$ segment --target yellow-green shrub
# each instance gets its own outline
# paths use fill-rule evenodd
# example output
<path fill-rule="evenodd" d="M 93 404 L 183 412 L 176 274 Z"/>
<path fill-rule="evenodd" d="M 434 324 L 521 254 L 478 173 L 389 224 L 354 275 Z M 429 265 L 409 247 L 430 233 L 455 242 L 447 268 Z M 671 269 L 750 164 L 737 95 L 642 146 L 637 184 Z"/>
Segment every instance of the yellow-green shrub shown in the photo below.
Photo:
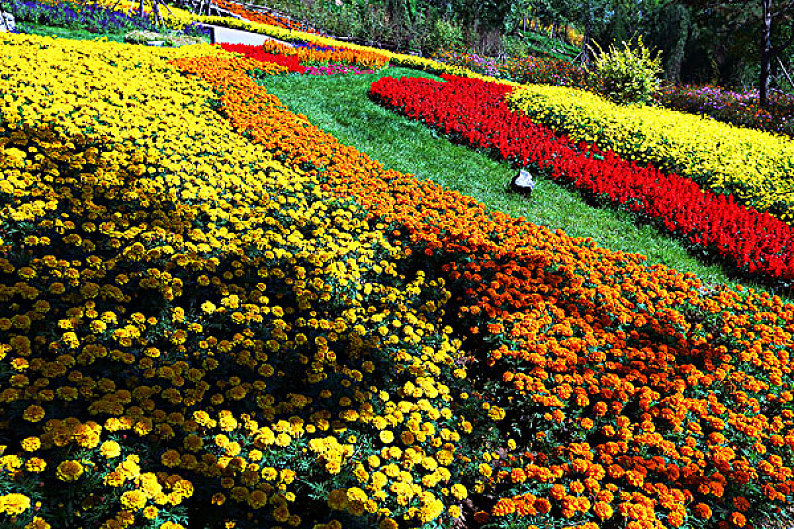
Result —
<path fill-rule="evenodd" d="M 612 101 L 619 104 L 638 103 L 646 103 L 650 101 L 654 92 L 658 89 L 661 59 L 659 55 L 653 58 L 640 37 L 634 49 L 629 43 L 623 42 L 623 49 L 618 48 L 613 44 L 607 52 L 602 51 L 596 58 L 592 75 L 596 77 L 593 84 L 598 87 L 605 96 Z"/>
<path fill-rule="evenodd" d="M 794 142 L 769 133 L 736 127 L 697 116 L 654 107 L 622 107 L 594 94 L 566 87 L 528 85 L 507 96 L 511 107 L 525 113 L 536 122 L 549 126 L 577 141 L 592 142 L 625 158 L 655 165 L 662 170 L 681 174 L 718 193 L 730 192 L 741 202 L 771 213 L 790 223 L 794 220 L 794 181 L 790 176 L 794 170 Z"/>

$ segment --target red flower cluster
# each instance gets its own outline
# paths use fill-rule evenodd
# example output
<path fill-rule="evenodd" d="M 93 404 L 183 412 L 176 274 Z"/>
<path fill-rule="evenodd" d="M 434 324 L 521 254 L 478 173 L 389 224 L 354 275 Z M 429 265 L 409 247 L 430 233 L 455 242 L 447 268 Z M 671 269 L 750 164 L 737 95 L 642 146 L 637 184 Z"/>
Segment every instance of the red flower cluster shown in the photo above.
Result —
<path fill-rule="evenodd" d="M 222 43 L 221 46 L 224 50 L 241 54 L 249 58 L 262 62 L 266 62 L 280 65 L 286 67 L 290 72 L 303 73 L 307 70 L 300 63 L 301 58 L 296 55 L 285 55 L 269 53 L 261 46 L 256 46 L 241 44 Z"/>
<path fill-rule="evenodd" d="M 731 196 L 717 195 L 676 174 L 665 174 L 650 166 L 643 167 L 586 143 L 574 144 L 564 136 L 557 137 L 551 129 L 534 123 L 528 118 L 509 109 L 503 98 L 511 87 L 497 83 L 444 75 L 445 82 L 414 78 L 384 78 L 372 84 L 371 94 L 385 104 L 398 109 L 409 118 L 422 121 L 471 146 L 490 150 L 520 166 L 534 167 L 549 173 L 554 180 L 570 183 L 587 194 L 610 201 L 639 214 L 645 215 L 671 233 L 724 258 L 744 273 L 775 283 L 789 284 L 794 277 L 794 229 L 771 215 L 735 204 Z"/>

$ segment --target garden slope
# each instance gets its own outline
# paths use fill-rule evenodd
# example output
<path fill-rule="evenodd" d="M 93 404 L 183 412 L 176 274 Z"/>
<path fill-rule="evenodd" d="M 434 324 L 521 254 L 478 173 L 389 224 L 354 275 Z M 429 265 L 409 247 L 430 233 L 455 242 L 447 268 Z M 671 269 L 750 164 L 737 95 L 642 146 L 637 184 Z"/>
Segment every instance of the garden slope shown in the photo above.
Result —
<path fill-rule="evenodd" d="M 446 294 L 443 286 L 420 274 L 405 280 L 394 268 L 402 252 L 364 221 L 362 208 L 320 191 L 314 180 L 285 168 L 258 146 L 237 135 L 215 111 L 213 92 L 167 65 L 175 56 L 218 54 L 209 46 L 168 51 L 117 45 L 10 36 L 3 43 L 1 166 L 0 342 L 4 456 L 0 460 L 0 520 L 4 526 L 134 527 L 309 526 L 332 519 L 327 499 L 359 516 L 380 509 L 361 495 L 362 451 L 400 462 L 381 421 L 391 429 L 397 413 L 415 421 L 418 441 L 404 452 L 411 458 L 450 461 L 466 414 L 449 408 L 461 398 L 443 382 L 465 379 L 465 370 L 451 363 L 457 345 L 438 324 Z M 444 507 L 432 491 L 405 486 L 389 490 L 419 522 L 437 518 Z M 387 470 L 396 482 L 449 480 L 449 471 L 427 463 L 411 472 Z M 258 66 L 239 61 L 242 70 Z"/>
<path fill-rule="evenodd" d="M 790 493 L 791 468 L 777 469 L 792 447 L 791 372 L 789 365 L 793 307 L 776 297 L 706 288 L 696 279 L 659 266 L 644 267 L 640 256 L 614 253 L 485 208 L 472 199 L 384 167 L 293 114 L 231 64 L 213 59 L 179 61 L 180 67 L 200 75 L 223 92 L 221 108 L 236 126 L 287 163 L 325 181 L 329 190 L 357 200 L 369 210 L 373 222 L 386 221 L 392 237 L 406 241 L 422 260 L 414 263 L 432 276 L 441 275 L 453 294 L 454 325 L 471 355 L 464 360 L 477 363 L 471 383 L 492 402 L 481 405 L 495 425 L 478 433 L 486 441 L 459 460 L 479 463 L 473 489 L 474 507 L 487 507 L 498 526 L 543 524 L 550 518 L 585 527 L 648 527 L 711 526 L 723 522 L 743 525 L 777 511 Z M 489 512 L 474 513 L 475 524 L 488 520 Z"/>
<path fill-rule="evenodd" d="M 492 211 L 469 198 L 385 168 L 286 110 L 246 74 L 264 66 L 204 47 L 165 52 L 98 43 L 73 43 L 12 36 L 3 41 L 2 118 L 2 297 L 0 324 L 6 455 L 2 457 L 3 513 L 19 527 L 41 516 L 57 527 L 72 527 L 78 515 L 88 526 L 222 526 L 224 518 L 240 527 L 360 524 L 380 527 L 449 525 L 462 514 L 472 528 L 489 518 L 500 526 L 556 523 L 584 527 L 711 527 L 722 521 L 742 526 L 777 510 L 792 498 L 790 456 L 794 442 L 790 366 L 794 307 L 768 295 L 705 288 L 697 279 L 662 267 L 645 267 L 640 256 L 615 253 Z M 180 76 L 165 60 L 203 80 Z"/>

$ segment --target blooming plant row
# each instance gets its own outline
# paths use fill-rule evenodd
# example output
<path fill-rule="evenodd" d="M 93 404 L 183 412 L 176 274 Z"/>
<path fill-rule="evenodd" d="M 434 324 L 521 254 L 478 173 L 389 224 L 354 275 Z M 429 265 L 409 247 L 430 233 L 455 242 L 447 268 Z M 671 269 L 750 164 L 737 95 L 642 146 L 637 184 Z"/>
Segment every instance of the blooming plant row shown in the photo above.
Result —
<path fill-rule="evenodd" d="M 771 93 L 768 108 L 760 108 L 757 90 L 738 92 L 712 86 L 669 86 L 660 88 L 655 97 L 656 103 L 668 108 L 708 116 L 719 121 L 736 125 L 784 134 L 788 136 L 794 135 L 794 95 L 775 92 Z"/>
<path fill-rule="evenodd" d="M 450 294 L 441 282 L 414 268 L 409 277 L 399 271 L 408 253 L 387 238 L 384 225 L 370 224 L 362 207 L 322 190 L 316 178 L 275 161 L 272 154 L 238 134 L 215 110 L 240 104 L 229 90 L 220 101 L 212 87 L 177 73 L 170 60 L 190 70 L 197 56 L 233 81 L 263 67 L 260 62 L 231 56 L 216 46 L 190 46 L 174 50 L 2 35 L 0 117 L 0 396 L 2 407 L 0 470 L 0 523 L 3 527 L 54 528 L 315 527 L 338 528 L 355 516 L 394 529 L 397 517 L 415 524 L 457 516 L 468 489 L 461 484 L 465 440 L 483 409 L 465 410 L 466 368 L 457 362 L 461 348 L 441 319 Z"/>
<path fill-rule="evenodd" d="M 377 69 L 385 66 L 388 62 L 388 57 L 375 51 L 369 51 L 349 49 L 342 47 L 333 47 L 316 44 L 311 42 L 296 46 L 284 44 L 274 40 L 269 40 L 261 45 L 266 50 L 271 53 L 298 57 L 304 65 L 323 65 L 331 63 L 354 65 Z"/>
<path fill-rule="evenodd" d="M 551 127 L 559 133 L 568 135 L 572 140 L 598 144 L 601 149 L 611 151 L 626 159 L 652 164 L 662 171 L 676 172 L 717 193 L 731 194 L 739 202 L 773 214 L 788 223 L 794 222 L 794 182 L 789 176 L 794 170 L 794 141 L 764 132 L 739 128 L 693 115 L 648 106 L 620 106 L 589 92 L 562 87 L 531 85 L 512 92 L 507 99 L 512 108 L 525 114 L 535 122 Z"/>
<path fill-rule="evenodd" d="M 297 53 L 287 55 L 268 52 L 264 49 L 274 49 L 269 46 L 257 46 L 241 44 L 231 44 L 225 43 L 220 45 L 224 50 L 241 54 L 248 58 L 254 59 L 261 62 L 284 67 L 283 72 L 305 73 L 312 75 L 365 74 L 373 73 L 375 70 L 361 70 L 346 63 L 322 62 L 317 55 L 317 50 L 312 47 L 298 49 Z M 343 54 L 345 60 L 355 62 L 369 62 L 354 54 Z M 279 69 L 269 66 L 264 74 L 268 75 L 279 73 Z M 329 50 L 320 50 L 325 55 Z M 308 66 L 302 66 L 302 62 L 308 63 Z M 335 58 L 339 58 L 341 54 L 335 54 Z"/>
<path fill-rule="evenodd" d="M 794 229 L 773 216 L 735 204 L 732 198 L 702 190 L 692 181 L 673 174 L 663 173 L 649 166 L 642 167 L 584 142 L 575 144 L 564 136 L 558 137 L 548 128 L 534 123 L 525 116 L 511 111 L 504 99 L 511 89 L 498 83 L 445 76 L 445 82 L 412 78 L 395 79 L 384 78 L 372 84 L 371 93 L 377 100 L 413 119 L 422 121 L 476 148 L 488 150 L 520 166 L 542 170 L 556 180 L 571 184 L 591 197 L 603 199 L 642 215 L 671 233 L 714 255 L 724 258 L 742 273 L 788 288 L 794 279 Z"/>
<path fill-rule="evenodd" d="M 521 83 L 544 84 L 559 86 L 567 86 L 596 91 L 597 87 L 593 82 L 587 70 L 569 61 L 531 56 L 497 58 L 483 57 L 476 54 L 451 51 L 446 51 L 433 55 L 434 59 L 442 63 L 468 69 L 474 72 L 487 76 Z"/>
<path fill-rule="evenodd" d="M 59 2 L 53 4 L 22 0 L 3 0 L 0 4 L 1 9 L 12 14 L 19 21 L 29 23 L 85 29 L 92 32 L 102 33 L 137 30 L 149 30 L 154 29 L 149 20 L 127 15 L 111 9 L 97 5 L 79 5 L 68 2 Z"/>
<path fill-rule="evenodd" d="M 473 527 L 490 520 L 496 527 L 733 527 L 758 526 L 764 515 L 787 516 L 782 508 L 792 495 L 788 456 L 794 441 L 789 351 L 794 327 L 794 306 L 769 295 L 706 288 L 696 279 L 659 266 L 645 267 L 641 256 L 616 253 L 487 209 L 470 198 L 382 166 L 290 112 L 229 62 L 205 59 L 179 62 L 180 66 L 202 77 L 223 93 L 221 109 L 234 125 L 291 167 L 325 183 L 324 189 L 357 201 L 369 211 L 370 224 L 381 224 L 391 240 L 422 259 L 405 265 L 419 266 L 430 278 L 439 275 L 453 296 L 445 306 L 467 353 L 460 361 L 476 366 L 468 372 L 476 409 L 487 411 L 489 420 L 473 424 L 475 437 L 459 455 L 476 466 L 463 522 Z M 464 491 L 451 486 L 449 494 L 462 496 Z M 460 410 L 469 409 L 461 393 Z"/>
<path fill-rule="evenodd" d="M 282 72 L 305 73 L 307 69 L 300 64 L 302 58 L 297 55 L 290 55 L 276 54 L 265 51 L 265 47 L 251 45 L 223 43 L 220 46 L 227 51 L 241 54 L 246 57 L 252 59 L 265 63 L 276 65 L 283 67 Z M 273 69 L 267 74 L 279 73 L 280 69 Z"/>
<path fill-rule="evenodd" d="M 247 20 L 260 24 L 288 29 L 294 29 L 311 33 L 319 33 L 314 29 L 296 20 L 273 13 L 252 10 L 245 7 L 243 3 L 232 0 L 213 0 L 217 6 L 229 12 L 242 17 Z"/>

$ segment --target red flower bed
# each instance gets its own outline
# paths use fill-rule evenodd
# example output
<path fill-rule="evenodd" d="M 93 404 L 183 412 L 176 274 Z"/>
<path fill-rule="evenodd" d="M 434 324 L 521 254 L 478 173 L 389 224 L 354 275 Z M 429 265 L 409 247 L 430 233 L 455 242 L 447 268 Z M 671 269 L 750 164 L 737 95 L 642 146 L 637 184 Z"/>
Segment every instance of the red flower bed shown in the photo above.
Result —
<path fill-rule="evenodd" d="M 307 69 L 300 64 L 301 57 L 294 55 L 291 56 L 269 53 L 261 46 L 257 46 L 241 44 L 222 43 L 220 46 L 227 51 L 239 53 L 249 58 L 263 62 L 267 62 L 280 65 L 288 68 L 290 72 L 304 73 Z"/>
<path fill-rule="evenodd" d="M 518 165 L 537 168 L 548 172 L 553 179 L 571 184 L 590 195 L 608 200 L 649 218 L 668 231 L 711 253 L 723 257 L 743 273 L 777 284 L 789 285 L 794 276 L 794 229 L 771 215 L 735 204 L 731 196 L 718 195 L 702 189 L 694 182 L 674 174 L 665 174 L 650 166 L 643 167 L 622 159 L 610 151 L 603 151 L 591 144 L 574 145 L 565 137 L 556 137 L 551 129 L 535 124 L 528 118 L 510 110 L 503 98 L 511 88 L 502 84 L 444 75 L 445 82 L 414 78 L 384 78 L 372 84 L 371 94 L 386 105 L 396 108 L 410 118 L 422 121 L 474 147 L 492 150 L 501 157 Z"/>

